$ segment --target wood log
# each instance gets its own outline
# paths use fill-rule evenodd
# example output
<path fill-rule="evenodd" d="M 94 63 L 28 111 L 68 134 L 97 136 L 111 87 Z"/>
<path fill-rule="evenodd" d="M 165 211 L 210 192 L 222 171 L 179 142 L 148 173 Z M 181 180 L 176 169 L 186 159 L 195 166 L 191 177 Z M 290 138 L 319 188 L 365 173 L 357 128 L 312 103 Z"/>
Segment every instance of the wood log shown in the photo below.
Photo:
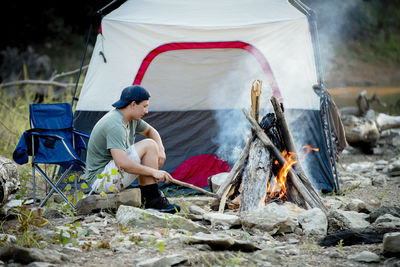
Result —
<path fill-rule="evenodd" d="M 271 102 L 275 112 L 276 117 L 278 122 L 278 126 L 282 137 L 286 147 L 287 151 L 290 152 L 294 153 L 294 155 L 293 159 L 297 161 L 294 167 L 298 173 L 305 173 L 299 159 L 299 155 L 297 152 L 296 146 L 295 146 L 293 138 L 288 126 L 282 109 L 280 104 L 277 99 L 273 96 L 271 98 Z"/>
<path fill-rule="evenodd" d="M 20 187 L 20 183 L 18 171 L 17 166 L 14 162 L 7 158 L 0 156 L 0 206 L 2 206 L 7 202 L 9 197 L 11 194 L 16 192 Z"/>
<path fill-rule="evenodd" d="M 379 130 L 379 131 L 388 130 L 386 129 L 400 128 L 400 116 L 393 116 L 382 113 L 379 113 L 376 117 L 375 121 Z"/>
<path fill-rule="evenodd" d="M 380 137 L 380 133 L 378 128 L 374 120 L 363 117 L 357 117 L 352 115 L 348 115 L 342 117 L 343 124 L 345 129 L 346 139 L 349 144 L 363 143 L 367 146 L 372 147 L 376 145 Z"/>
<path fill-rule="evenodd" d="M 280 104 L 276 98 L 272 96 L 271 100 L 277 119 L 279 128 L 286 147 L 287 151 L 294 153 L 293 159 L 297 161 L 294 165 L 294 168 L 298 176 L 311 194 L 316 198 L 320 198 L 314 189 L 303 168 L 291 133 L 288 125 L 283 111 Z"/>
<path fill-rule="evenodd" d="M 229 174 L 226 178 L 226 179 L 221 185 L 218 189 L 216 193 L 219 197 L 222 197 L 227 188 L 232 181 L 238 174 L 243 168 L 246 159 L 247 159 L 252 141 L 254 140 L 255 136 L 252 136 L 248 141 L 244 148 L 243 149 L 238 159 L 235 163 Z"/>
<path fill-rule="evenodd" d="M 288 173 L 288 178 L 293 184 L 297 189 L 297 190 L 308 205 L 313 208 L 319 208 L 326 213 L 327 209 L 322 202 L 318 195 L 311 194 L 307 188 L 304 185 L 301 180 L 298 176 L 291 168 Z M 264 132 L 255 120 L 248 113 L 245 109 L 241 109 L 251 125 L 252 129 L 254 129 L 257 135 L 271 153 L 278 161 L 281 166 L 288 164 L 286 160 Z M 296 202 L 296 204 L 300 206 L 300 204 Z"/>
<path fill-rule="evenodd" d="M 112 209 L 110 210 L 118 209 L 119 205 L 124 205 L 137 207 L 141 207 L 141 193 L 139 188 L 130 188 L 132 189 L 127 189 L 117 193 L 110 193 L 103 197 L 98 194 L 93 194 L 82 199 L 80 199 L 76 205 L 76 211 L 78 215 L 83 215 L 93 213 L 102 210 Z"/>
<path fill-rule="evenodd" d="M 248 160 L 242 179 L 242 190 L 240 198 L 240 212 L 254 210 L 265 205 L 265 202 L 267 190 L 267 185 L 270 178 L 272 174 L 272 158 L 269 152 L 265 147 L 261 140 L 257 138 L 251 145 Z"/>

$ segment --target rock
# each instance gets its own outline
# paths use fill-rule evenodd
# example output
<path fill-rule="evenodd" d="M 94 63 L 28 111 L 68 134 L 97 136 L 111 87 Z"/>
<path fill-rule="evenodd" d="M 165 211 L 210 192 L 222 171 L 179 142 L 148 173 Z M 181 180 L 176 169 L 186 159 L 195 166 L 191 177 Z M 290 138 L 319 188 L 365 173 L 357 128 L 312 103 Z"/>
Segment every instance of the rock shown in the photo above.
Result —
<path fill-rule="evenodd" d="M 136 264 L 137 267 L 161 267 L 174 266 L 185 262 L 189 259 L 186 255 L 172 254 L 174 255 L 170 255 L 162 257 L 158 257 L 144 260 Z"/>
<path fill-rule="evenodd" d="M 383 251 L 384 255 L 392 255 L 398 257 L 400 257 L 400 232 L 395 232 L 397 233 L 388 233 L 384 235 L 383 240 Z"/>
<path fill-rule="evenodd" d="M 334 210 L 330 210 L 327 215 L 328 219 L 328 233 L 334 233 L 339 232 L 343 230 L 355 228 L 365 228 L 367 227 L 371 224 L 365 220 L 369 217 L 368 216 L 367 214 L 359 213 L 352 211 Z"/>
<path fill-rule="evenodd" d="M 360 212 L 369 214 L 372 211 L 372 207 L 368 205 L 364 202 L 362 200 L 356 199 L 351 199 L 350 202 L 345 205 L 344 209 L 348 211 L 354 211 L 360 213 Z"/>
<path fill-rule="evenodd" d="M 261 262 L 261 266 L 277 266 L 282 264 L 284 257 L 279 253 L 277 249 L 273 248 L 268 248 L 268 247 L 261 250 L 257 251 L 253 254 L 253 259 Z"/>
<path fill-rule="evenodd" d="M 298 219 L 303 231 L 306 235 L 325 235 L 327 234 L 327 230 L 328 224 L 327 218 L 324 212 L 318 208 L 314 208 L 310 210 L 308 210 L 298 216 Z"/>
<path fill-rule="evenodd" d="M 386 214 L 377 218 L 373 224 L 371 225 L 377 228 L 384 228 L 399 229 L 400 231 L 400 218 L 398 217 L 396 217 L 390 214 Z"/>
<path fill-rule="evenodd" d="M 189 210 L 192 214 L 199 215 L 203 215 L 207 212 L 205 210 L 200 207 L 195 205 L 191 205 L 190 207 L 189 205 Z"/>
<path fill-rule="evenodd" d="M 392 257 L 393 258 L 386 259 L 384 262 L 384 266 L 387 267 L 400 267 L 400 258 Z"/>
<path fill-rule="evenodd" d="M 366 263 L 375 262 L 380 262 L 380 260 L 379 256 L 374 253 L 368 251 L 364 251 L 360 253 L 355 255 L 350 255 L 349 254 L 348 259 L 360 262 L 368 262 Z"/>
<path fill-rule="evenodd" d="M 14 235 L 4 234 L 0 234 L 0 240 L 9 244 L 17 244 L 17 239 Z"/>
<path fill-rule="evenodd" d="M 171 204 L 177 204 L 181 206 L 181 208 L 188 207 L 189 207 L 192 205 L 196 205 L 200 207 L 210 206 L 216 199 L 214 197 L 202 196 L 195 196 L 191 197 L 169 197 L 168 199 Z"/>
<path fill-rule="evenodd" d="M 369 220 L 371 223 L 376 221 L 377 218 L 385 214 L 390 214 L 396 217 L 399 217 L 400 219 L 400 208 L 395 206 L 382 206 L 372 212 L 369 216 Z"/>
<path fill-rule="evenodd" d="M 229 214 L 219 213 L 208 212 L 208 213 L 203 214 L 203 218 L 206 220 L 210 221 L 213 227 L 218 226 L 222 226 L 226 228 L 224 229 L 228 229 L 233 226 L 240 225 L 241 223 L 240 219 L 238 216 Z"/>
<path fill-rule="evenodd" d="M 377 175 L 372 178 L 372 185 L 378 187 L 385 187 L 387 185 L 387 181 L 386 176 L 381 175 Z"/>
<path fill-rule="evenodd" d="M 287 207 L 279 205 L 275 203 L 272 203 L 265 206 L 252 211 L 247 211 L 240 214 L 242 225 L 245 230 L 253 233 L 257 230 L 264 231 L 272 235 L 277 233 L 282 225 L 286 223 L 289 218 L 289 212 Z"/>
<path fill-rule="evenodd" d="M 28 263 L 27 267 L 55 267 L 56 265 L 52 263 L 44 262 L 33 262 L 29 264 Z"/>
<path fill-rule="evenodd" d="M 191 244 L 207 244 L 211 249 L 216 250 L 231 250 L 247 252 L 253 252 L 260 249 L 255 245 L 248 241 L 236 240 L 229 236 L 225 234 L 213 234 L 197 233 L 197 234 L 186 238 L 186 243 Z"/>
<path fill-rule="evenodd" d="M 47 262 L 59 264 L 63 262 L 68 260 L 67 256 L 58 252 L 54 250 L 43 250 L 36 248 L 27 248 L 16 246 L 9 246 L 7 247 L 2 247 L 0 250 L 0 259 L 6 262 L 10 261 L 17 262 L 23 264 L 27 264 L 33 262 Z"/>
<path fill-rule="evenodd" d="M 147 209 L 145 210 L 134 207 L 121 205 L 118 209 L 116 216 L 118 222 L 126 226 L 136 227 L 146 227 L 144 228 L 153 227 L 170 228 L 179 229 L 183 229 L 192 233 L 203 232 L 208 233 L 209 231 L 206 227 L 187 219 L 180 216 L 162 213 L 155 210 Z"/>

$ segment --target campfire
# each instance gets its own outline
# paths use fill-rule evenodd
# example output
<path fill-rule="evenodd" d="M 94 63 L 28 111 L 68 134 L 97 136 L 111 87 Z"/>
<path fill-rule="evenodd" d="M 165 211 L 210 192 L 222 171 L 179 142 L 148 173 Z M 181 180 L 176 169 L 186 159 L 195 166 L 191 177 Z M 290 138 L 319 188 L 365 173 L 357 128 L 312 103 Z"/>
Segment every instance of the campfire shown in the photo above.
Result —
<path fill-rule="evenodd" d="M 317 207 L 326 212 L 327 210 L 308 178 L 302 167 L 301 163 L 309 153 L 317 153 L 319 149 L 308 145 L 304 145 L 301 154 L 297 153 L 292 136 L 287 125 L 282 106 L 274 96 L 271 101 L 275 113 L 267 113 L 259 123 L 259 111 L 262 82 L 258 80 L 252 83 L 251 94 L 251 115 L 243 108 L 243 112 L 252 127 L 252 134 L 228 176 L 218 189 L 216 193 L 220 199 L 219 212 L 223 212 L 227 202 L 241 211 L 253 210 L 272 202 L 290 201 L 305 209 Z"/>

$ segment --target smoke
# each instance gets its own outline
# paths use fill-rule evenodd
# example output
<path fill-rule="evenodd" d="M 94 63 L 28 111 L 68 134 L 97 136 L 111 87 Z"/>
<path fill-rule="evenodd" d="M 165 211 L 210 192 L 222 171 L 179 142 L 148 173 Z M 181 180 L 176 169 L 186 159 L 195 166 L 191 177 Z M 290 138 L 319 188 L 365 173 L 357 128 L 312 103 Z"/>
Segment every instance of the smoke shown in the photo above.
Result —
<path fill-rule="evenodd" d="M 219 147 L 215 154 L 232 165 L 239 157 L 244 146 L 251 135 L 251 128 L 241 109 L 245 108 L 250 112 L 251 102 L 251 88 L 254 81 L 259 80 L 263 81 L 262 92 L 260 100 L 260 118 L 266 114 L 265 108 L 271 106 L 269 100 L 272 95 L 272 91 L 269 86 L 265 81 L 267 81 L 265 74 L 260 65 L 253 56 L 239 50 L 240 56 L 236 65 L 238 67 L 231 70 L 224 78 L 220 79 L 220 83 L 216 84 L 217 90 L 217 95 L 210 96 L 210 101 L 213 106 L 225 107 L 215 113 L 215 118 L 219 133 L 212 141 Z M 228 81 L 236 81 L 231 85 Z"/>
<path fill-rule="evenodd" d="M 324 74 L 329 74 L 330 72 L 335 70 L 335 67 L 340 66 L 342 62 L 339 62 L 346 49 L 346 39 L 351 32 L 350 28 L 354 27 L 354 21 L 356 21 L 357 12 L 355 12 L 359 6 L 362 0 L 332 0 L 328 1 L 320 0 L 303 0 L 301 1 L 316 13 L 317 27 L 320 44 L 321 60 Z"/>

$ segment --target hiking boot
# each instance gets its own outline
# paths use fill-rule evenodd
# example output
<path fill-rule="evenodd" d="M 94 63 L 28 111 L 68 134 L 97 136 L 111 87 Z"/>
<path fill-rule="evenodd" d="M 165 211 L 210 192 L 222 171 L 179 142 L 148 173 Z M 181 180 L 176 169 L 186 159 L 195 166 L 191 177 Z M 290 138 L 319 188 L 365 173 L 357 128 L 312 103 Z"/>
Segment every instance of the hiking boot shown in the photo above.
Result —
<path fill-rule="evenodd" d="M 142 195 L 142 201 L 145 205 L 145 209 L 155 209 L 161 212 L 170 213 L 175 213 L 180 211 L 180 206 L 175 204 L 171 204 L 161 191 L 158 189 L 158 185 L 156 184 L 150 184 L 152 185 L 140 186 L 140 187 Z"/>

